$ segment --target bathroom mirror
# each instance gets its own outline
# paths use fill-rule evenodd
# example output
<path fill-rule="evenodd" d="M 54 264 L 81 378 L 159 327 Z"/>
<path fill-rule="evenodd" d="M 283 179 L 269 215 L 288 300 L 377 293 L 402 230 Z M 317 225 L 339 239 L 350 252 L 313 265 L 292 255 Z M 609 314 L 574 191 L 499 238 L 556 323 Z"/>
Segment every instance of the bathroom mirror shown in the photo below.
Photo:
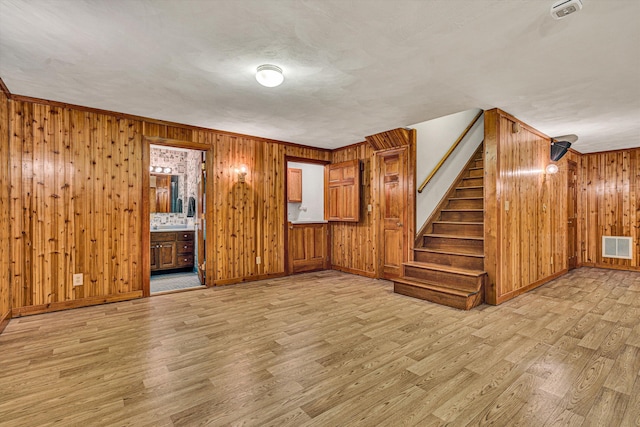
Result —
<path fill-rule="evenodd" d="M 151 213 L 183 213 L 183 201 L 181 197 L 184 193 L 184 180 L 184 176 L 176 175 L 150 173 L 150 193 L 149 200 Z"/>

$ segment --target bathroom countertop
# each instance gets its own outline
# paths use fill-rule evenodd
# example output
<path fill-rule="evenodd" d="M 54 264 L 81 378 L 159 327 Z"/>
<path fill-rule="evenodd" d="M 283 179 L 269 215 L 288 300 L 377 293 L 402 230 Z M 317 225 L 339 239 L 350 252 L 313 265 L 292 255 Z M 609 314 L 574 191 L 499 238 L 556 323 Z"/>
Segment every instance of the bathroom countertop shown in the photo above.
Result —
<path fill-rule="evenodd" d="M 305 224 L 324 223 L 328 223 L 328 221 L 324 220 L 298 220 L 296 221 L 290 221 L 292 225 L 293 223 L 294 225 L 298 224 Z"/>
<path fill-rule="evenodd" d="M 166 228 L 159 228 L 157 229 L 151 228 L 150 232 L 179 232 L 190 231 L 194 231 L 196 230 L 192 227 L 188 227 L 184 226 L 186 227 Z"/>

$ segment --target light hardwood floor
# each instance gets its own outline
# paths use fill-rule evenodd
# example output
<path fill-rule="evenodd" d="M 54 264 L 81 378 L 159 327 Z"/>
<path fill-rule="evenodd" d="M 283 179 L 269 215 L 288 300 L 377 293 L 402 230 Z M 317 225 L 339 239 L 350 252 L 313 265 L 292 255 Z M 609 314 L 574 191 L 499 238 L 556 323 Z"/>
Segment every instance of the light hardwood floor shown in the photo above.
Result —
<path fill-rule="evenodd" d="M 170 426 L 215 425 L 303 426 L 500 425 L 640 426 L 640 273 L 583 268 L 497 307 L 484 305 L 466 312 L 392 293 L 392 283 L 329 271 L 254 283 L 157 296 L 151 298 L 14 319 L 0 337 L 0 426 L 82 425 Z"/>

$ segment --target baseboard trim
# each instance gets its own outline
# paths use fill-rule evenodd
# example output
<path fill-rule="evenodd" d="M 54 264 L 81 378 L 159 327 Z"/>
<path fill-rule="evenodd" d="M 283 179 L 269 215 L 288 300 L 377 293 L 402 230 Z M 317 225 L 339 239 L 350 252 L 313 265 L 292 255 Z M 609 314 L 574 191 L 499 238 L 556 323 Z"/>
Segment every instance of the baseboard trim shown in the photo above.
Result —
<path fill-rule="evenodd" d="M 531 290 L 549 282 L 567 273 L 569 269 L 564 269 L 560 271 L 545 278 L 532 283 L 524 287 L 515 290 L 497 297 L 496 305 L 500 304 L 516 297 Z"/>
<path fill-rule="evenodd" d="M 214 286 L 221 286 L 241 283 L 248 282 L 278 278 L 286 276 L 287 275 L 283 272 L 279 273 L 261 275 L 244 277 L 227 279 L 216 280 L 212 281 Z"/>
<path fill-rule="evenodd" d="M 349 268 L 335 265 L 331 265 L 331 269 L 334 270 L 341 271 L 346 273 L 358 275 L 370 278 L 377 278 L 376 274 L 374 272 L 370 272 L 356 269 Z"/>
<path fill-rule="evenodd" d="M 11 310 L 9 310 L 1 316 L 0 317 L 0 334 L 1 334 L 9 323 L 10 320 L 12 316 L 10 315 L 12 314 Z"/>
<path fill-rule="evenodd" d="M 140 291 L 136 291 L 119 294 L 115 294 L 104 296 L 89 297 L 76 300 L 71 300 L 59 302 L 54 302 L 46 304 L 12 308 L 12 313 L 13 317 L 18 317 L 45 313 L 64 310 L 97 305 L 134 299 L 140 298 L 144 295 L 141 289 Z"/>
<path fill-rule="evenodd" d="M 597 263 L 586 263 L 582 262 L 584 263 L 580 263 L 579 267 L 599 268 L 606 269 L 625 271 L 640 271 L 640 267 L 630 266 L 623 266 L 607 264 Z"/>

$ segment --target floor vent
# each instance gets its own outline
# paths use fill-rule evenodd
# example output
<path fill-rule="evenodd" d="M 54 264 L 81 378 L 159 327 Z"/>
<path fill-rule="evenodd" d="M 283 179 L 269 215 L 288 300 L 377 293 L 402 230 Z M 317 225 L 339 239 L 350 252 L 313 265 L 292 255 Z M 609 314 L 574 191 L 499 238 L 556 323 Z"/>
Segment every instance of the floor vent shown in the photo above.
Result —
<path fill-rule="evenodd" d="M 628 259 L 632 259 L 632 237 L 604 236 L 602 238 L 602 249 L 603 257 L 616 258 Z"/>

